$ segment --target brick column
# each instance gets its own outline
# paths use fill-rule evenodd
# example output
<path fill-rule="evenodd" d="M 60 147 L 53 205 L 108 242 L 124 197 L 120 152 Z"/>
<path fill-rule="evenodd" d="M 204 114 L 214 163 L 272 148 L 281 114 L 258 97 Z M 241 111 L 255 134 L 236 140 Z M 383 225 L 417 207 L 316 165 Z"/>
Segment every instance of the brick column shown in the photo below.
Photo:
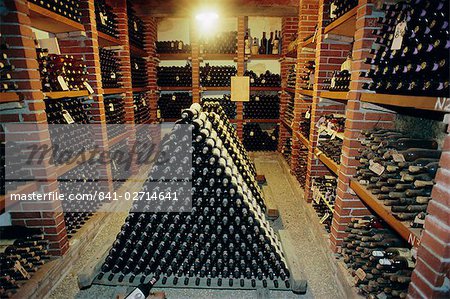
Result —
<path fill-rule="evenodd" d="M 247 29 L 248 25 L 248 17 L 244 16 L 238 16 L 238 22 L 237 26 L 238 30 L 237 51 L 237 76 L 243 76 L 246 68 L 245 47 L 245 33 Z M 238 137 L 242 140 L 243 136 L 243 102 L 239 101 L 241 102 L 236 102 L 237 115 L 236 120 L 237 118 L 237 133 Z"/>
<path fill-rule="evenodd" d="M 199 35 L 197 31 L 197 24 L 195 19 L 191 19 L 190 25 L 190 38 L 192 54 L 191 67 L 192 65 L 192 103 L 200 103 L 200 96 L 201 98 L 200 89 L 200 56 L 199 49 L 200 51 L 199 39 Z"/>
<path fill-rule="evenodd" d="M 145 38 L 145 50 L 148 54 L 149 58 L 147 62 L 148 86 L 150 90 L 148 94 L 150 102 L 150 122 L 157 122 L 157 108 L 158 94 L 156 93 L 157 89 L 157 65 L 158 63 L 156 50 L 157 32 L 157 23 L 156 18 L 148 15 L 143 15 L 142 18 L 144 22 L 146 27 Z"/>
<path fill-rule="evenodd" d="M 24 130 L 16 131 L 7 129 L 4 134 L 13 140 L 37 143 L 41 145 L 50 145 L 50 141 L 43 97 L 42 89 L 31 25 L 27 1 L 21 0 L 8 0 L 4 2 L 10 13 L 2 18 L 1 32 L 3 37 L 10 46 L 10 49 L 5 51 L 16 70 L 12 72 L 12 77 L 19 87 L 17 91 L 22 102 L 22 108 L 0 113 L 0 122 L 5 123 L 22 123 L 30 134 L 22 134 Z M 49 252 L 53 255 L 63 255 L 69 247 L 62 209 L 59 202 L 52 201 L 43 203 L 27 203 L 26 212 L 11 212 L 12 224 L 43 229 L 45 237 L 49 242 Z M 42 164 L 36 165 L 30 165 L 30 170 L 34 179 L 43 181 L 36 184 L 36 188 L 29 191 L 54 192 L 58 190 L 56 179 L 55 168 L 46 161 Z"/>

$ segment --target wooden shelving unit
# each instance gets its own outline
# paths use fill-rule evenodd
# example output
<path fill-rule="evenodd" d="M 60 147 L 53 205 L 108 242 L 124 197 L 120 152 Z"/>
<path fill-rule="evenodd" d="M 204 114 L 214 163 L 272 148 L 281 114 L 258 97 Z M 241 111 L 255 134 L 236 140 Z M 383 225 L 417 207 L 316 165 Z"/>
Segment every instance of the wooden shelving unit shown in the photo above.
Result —
<path fill-rule="evenodd" d="M 302 42 L 301 47 L 315 48 L 316 44 L 315 43 L 314 36 L 315 35 L 311 36 Z"/>
<path fill-rule="evenodd" d="M 315 148 L 314 151 L 314 155 L 316 155 L 319 159 L 320 161 L 324 163 L 324 165 L 328 167 L 335 175 L 338 175 L 339 169 L 339 165 L 337 164 L 331 159 L 325 155 L 322 151 L 317 148 Z"/>
<path fill-rule="evenodd" d="M 425 97 L 421 96 L 414 96 L 396 95 L 386 94 L 366 93 L 362 93 L 360 99 L 362 102 L 366 102 L 381 105 L 416 109 L 433 111 L 444 112 L 450 112 L 450 99 L 448 98 Z"/>
<path fill-rule="evenodd" d="M 205 54 L 200 54 L 200 60 L 233 60 L 237 59 L 237 54 L 215 54 L 203 53 Z"/>
<path fill-rule="evenodd" d="M 159 53 L 158 56 L 160 60 L 189 60 L 191 57 L 191 53 Z"/>
<path fill-rule="evenodd" d="M 337 100 L 343 101 L 347 101 L 348 92 L 327 91 L 322 91 L 321 93 L 320 91 L 320 97 L 325 98 Z"/>
<path fill-rule="evenodd" d="M 161 91 L 189 91 L 193 88 L 191 87 L 183 87 L 175 86 L 171 87 L 167 86 L 162 86 L 157 88 Z"/>
<path fill-rule="evenodd" d="M 380 201 L 368 190 L 364 186 L 360 184 L 355 180 L 353 180 L 349 183 L 351 188 L 361 199 L 369 207 L 392 228 L 405 240 L 415 248 L 420 243 L 421 229 L 410 228 L 408 222 L 402 222 L 393 216 L 391 212 L 387 210 L 385 205 Z"/>
<path fill-rule="evenodd" d="M 229 86 L 216 86 L 214 87 L 201 87 L 201 91 L 226 91 L 231 89 L 231 87 Z"/>
<path fill-rule="evenodd" d="M 135 93 L 145 92 L 151 90 L 147 87 L 134 87 L 133 89 L 132 87 L 132 92 Z"/>
<path fill-rule="evenodd" d="M 245 57 L 249 60 L 278 60 L 283 57 L 281 55 L 267 54 L 259 54 L 257 55 L 249 55 Z"/>
<path fill-rule="evenodd" d="M 82 97 L 90 95 L 88 94 L 90 93 L 86 90 L 82 90 L 80 91 L 70 91 L 50 92 L 44 92 L 44 96 L 49 99 L 56 99 L 67 98 Z"/>
<path fill-rule="evenodd" d="M 294 94 L 295 94 L 295 88 L 293 88 L 286 87 L 285 86 L 284 91 Z"/>
<path fill-rule="evenodd" d="M 126 91 L 125 89 L 121 88 L 111 88 L 107 89 L 104 89 L 104 94 L 107 95 L 114 94 L 118 94 L 125 93 Z"/>
<path fill-rule="evenodd" d="M 30 14 L 30 18 L 32 23 L 32 27 L 45 31 L 55 33 L 60 33 L 78 31 L 84 31 L 85 29 L 83 25 L 77 22 L 65 17 L 55 13 L 52 11 L 39 6 L 28 1 L 28 6 Z"/>
<path fill-rule="evenodd" d="M 119 39 L 109 35 L 102 32 L 98 32 L 98 42 L 100 47 L 117 46 L 123 45 L 122 44 L 122 43 Z"/>
<path fill-rule="evenodd" d="M 281 120 L 277 119 L 245 119 L 241 121 L 244 123 L 277 123 Z M 239 123 L 239 120 L 238 121 Z"/>
<path fill-rule="evenodd" d="M 331 33 L 333 34 L 346 36 L 353 37 L 355 32 L 357 6 L 346 13 L 336 20 L 335 20 L 327 26 L 326 26 L 324 30 L 324 34 Z"/>
<path fill-rule="evenodd" d="M 257 87 L 253 86 L 255 87 L 250 87 L 250 91 L 281 91 L 281 87 Z"/>
<path fill-rule="evenodd" d="M 57 177 L 61 177 L 64 174 L 71 170 L 72 170 L 77 167 L 81 164 L 88 161 L 90 158 L 94 157 L 97 152 L 98 154 L 98 150 L 93 149 L 95 150 L 86 151 L 83 153 L 77 156 L 75 160 L 71 159 L 71 163 L 61 164 L 63 165 L 56 166 L 56 171 Z"/>
<path fill-rule="evenodd" d="M 20 99 L 19 94 L 18 94 L 15 92 L 3 92 L 5 93 L 0 93 L 0 103 L 15 102 L 20 101 Z"/>

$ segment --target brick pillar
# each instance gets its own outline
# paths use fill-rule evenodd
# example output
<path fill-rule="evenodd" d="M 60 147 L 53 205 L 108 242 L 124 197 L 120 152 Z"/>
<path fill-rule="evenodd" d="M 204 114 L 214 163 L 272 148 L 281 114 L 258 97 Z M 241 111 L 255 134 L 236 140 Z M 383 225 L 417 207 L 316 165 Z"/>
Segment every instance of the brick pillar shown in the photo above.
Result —
<path fill-rule="evenodd" d="M 148 86 L 150 90 L 149 94 L 148 92 L 150 103 L 150 122 L 157 122 L 157 108 L 158 94 L 156 93 L 157 87 L 157 63 L 158 63 L 156 51 L 157 31 L 157 23 L 156 18 L 147 15 L 143 15 L 142 18 L 144 22 L 146 27 L 145 38 L 145 51 L 149 54 L 149 59 L 147 62 Z"/>
<path fill-rule="evenodd" d="M 375 28 L 377 17 L 372 15 L 372 5 L 370 0 L 360 0 L 357 16 L 355 39 L 352 56 L 353 58 L 350 91 L 348 95 L 348 101 L 346 109 L 346 122 L 342 152 L 341 163 L 339 173 L 336 202 L 330 238 L 333 251 L 339 250 L 342 240 L 346 235 L 344 230 L 348 222 L 354 217 L 358 217 L 369 214 L 369 212 L 361 201 L 354 193 L 349 186 L 350 180 L 356 172 L 356 167 L 360 164 L 355 158 L 358 154 L 358 149 L 362 146 L 358 140 L 361 136 L 361 130 L 377 127 L 381 127 L 390 128 L 394 126 L 395 114 L 384 111 L 369 110 L 365 109 L 365 105 L 358 100 L 361 93 L 367 91 L 362 89 L 362 85 L 364 81 L 359 75 L 361 71 L 367 71 L 370 67 L 363 62 L 365 58 L 369 56 L 369 52 L 372 44 L 375 38 L 371 35 L 371 31 Z"/>
<path fill-rule="evenodd" d="M 190 34 L 190 38 L 192 54 L 192 59 L 191 63 L 192 69 L 192 103 L 200 103 L 200 73 L 199 75 L 200 69 L 200 56 L 199 49 L 200 51 L 199 39 L 199 35 L 197 31 L 197 24 L 195 19 L 191 19 Z"/>
<path fill-rule="evenodd" d="M 440 168 L 435 178 L 436 184 L 433 188 L 432 193 L 432 200 L 429 202 L 427 210 L 428 214 L 425 220 L 424 229 L 418 251 L 416 265 L 412 277 L 412 281 L 409 288 L 408 298 L 450 298 L 449 286 L 450 272 L 450 161 L 450 127 L 448 127 L 448 133 L 444 140 L 444 144 L 442 149 L 443 153 L 440 160 Z M 450 120 L 450 114 L 446 114 L 447 124 Z"/>
<path fill-rule="evenodd" d="M 17 91 L 22 102 L 23 108 L 14 110 L 0 115 L 0 122 L 5 123 L 23 123 L 23 129 L 27 128 L 28 134 L 22 134 L 22 128 L 19 132 L 12 130 L 5 129 L 5 135 L 13 140 L 37 143 L 41 145 L 49 145 L 50 141 L 44 103 L 41 83 L 32 31 L 27 2 L 23 0 L 8 0 L 4 2 L 9 11 L 7 15 L 2 17 L 1 35 L 11 47 L 5 51 L 16 70 L 12 72 L 12 77 L 19 87 Z M 67 250 L 69 245 L 61 207 L 59 202 L 52 201 L 43 203 L 28 203 L 27 211 L 11 213 L 12 224 L 38 228 L 43 228 L 45 237 L 49 242 L 49 252 L 53 255 L 63 255 Z M 30 170 L 36 180 L 44 181 L 26 185 L 33 186 L 29 192 L 37 191 L 46 192 L 58 191 L 55 168 L 46 161 L 39 165 L 30 165 Z"/>
<path fill-rule="evenodd" d="M 237 56 L 237 76 L 243 76 L 246 68 L 245 47 L 245 33 L 247 29 L 248 23 L 248 17 L 244 16 L 238 16 L 238 24 L 237 29 L 238 27 Z M 237 133 L 238 137 L 242 140 L 243 136 L 243 102 L 239 101 L 241 102 L 236 102 L 237 116 Z"/>

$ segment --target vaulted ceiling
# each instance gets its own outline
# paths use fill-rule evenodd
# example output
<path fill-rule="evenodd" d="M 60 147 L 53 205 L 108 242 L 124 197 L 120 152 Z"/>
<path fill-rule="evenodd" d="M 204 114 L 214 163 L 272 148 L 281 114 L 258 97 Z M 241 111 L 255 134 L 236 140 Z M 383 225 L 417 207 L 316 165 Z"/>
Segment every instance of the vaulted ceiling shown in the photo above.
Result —
<path fill-rule="evenodd" d="M 134 7 L 138 9 L 138 13 L 150 14 L 156 16 L 190 16 L 200 9 L 205 8 L 211 8 L 217 10 L 222 15 L 236 16 L 240 15 L 255 16 L 298 16 L 298 10 L 299 0 L 213 0 L 130 0 L 134 5 Z"/>

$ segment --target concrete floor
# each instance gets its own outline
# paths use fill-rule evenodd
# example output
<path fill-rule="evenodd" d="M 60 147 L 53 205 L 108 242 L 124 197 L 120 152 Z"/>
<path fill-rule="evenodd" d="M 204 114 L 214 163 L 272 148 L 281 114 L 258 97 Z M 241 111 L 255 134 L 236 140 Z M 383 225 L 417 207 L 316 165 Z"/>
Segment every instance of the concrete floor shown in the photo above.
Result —
<path fill-rule="evenodd" d="M 344 298 L 344 294 L 332 269 L 332 260 L 330 251 L 324 240 L 323 230 L 313 212 L 311 211 L 312 207 L 303 200 L 303 193 L 295 179 L 289 172 L 288 167 L 281 154 L 273 153 L 255 153 L 255 161 L 258 173 L 266 176 L 269 191 L 278 207 L 281 216 L 273 223 L 274 228 L 288 230 L 292 238 L 291 242 L 296 251 L 296 260 L 308 282 L 308 289 L 306 295 L 296 295 L 290 292 L 270 291 L 264 295 L 259 294 L 255 291 L 231 291 L 227 290 L 179 289 L 163 288 L 168 298 L 263 298 L 316 298 L 325 299 Z M 65 298 L 77 298 L 81 299 L 96 298 L 115 298 L 117 294 L 126 293 L 125 287 L 113 287 L 94 285 L 90 289 L 79 291 L 77 284 L 77 275 L 86 264 L 89 259 L 82 259 L 75 264 L 67 276 L 57 284 L 48 298 L 56 299 Z M 121 213 L 107 219 L 108 223 L 86 250 L 82 256 L 90 257 L 99 248 L 104 248 L 106 244 L 112 243 L 124 220 L 126 213 Z"/>

